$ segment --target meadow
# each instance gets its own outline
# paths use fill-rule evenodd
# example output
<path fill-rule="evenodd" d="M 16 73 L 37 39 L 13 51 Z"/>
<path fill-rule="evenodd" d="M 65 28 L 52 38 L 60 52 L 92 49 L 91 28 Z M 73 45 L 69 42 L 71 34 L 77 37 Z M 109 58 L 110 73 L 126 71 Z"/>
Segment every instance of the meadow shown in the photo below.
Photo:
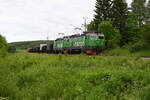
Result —
<path fill-rule="evenodd" d="M 13 54 L 10 54 L 4 58 L 0 58 L 0 100 L 149 100 L 150 96 L 150 60 L 144 60 L 139 57 L 115 57 L 99 56 L 77 55 L 53 55 L 43 54 L 21 53 L 17 53 Z"/>

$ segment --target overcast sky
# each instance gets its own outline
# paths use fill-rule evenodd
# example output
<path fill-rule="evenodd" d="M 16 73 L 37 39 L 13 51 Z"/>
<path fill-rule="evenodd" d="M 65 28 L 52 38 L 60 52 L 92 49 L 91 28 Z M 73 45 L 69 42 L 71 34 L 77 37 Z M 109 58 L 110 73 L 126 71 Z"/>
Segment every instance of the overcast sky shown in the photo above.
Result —
<path fill-rule="evenodd" d="M 49 36 L 49 39 L 55 39 L 59 37 L 58 33 L 64 33 L 67 35 L 75 34 L 74 27 L 69 24 L 71 24 L 80 28 L 83 23 L 84 22 L 83 17 L 88 17 L 87 22 L 91 22 L 89 21 L 92 20 L 94 12 L 93 11 L 95 8 L 95 0 L 0 0 L 0 34 L 1 34 L 6 37 L 7 41 L 10 42 L 22 41 L 35 40 L 46 40 L 46 37 Z M 132 0 L 128 0 L 129 3 Z"/>

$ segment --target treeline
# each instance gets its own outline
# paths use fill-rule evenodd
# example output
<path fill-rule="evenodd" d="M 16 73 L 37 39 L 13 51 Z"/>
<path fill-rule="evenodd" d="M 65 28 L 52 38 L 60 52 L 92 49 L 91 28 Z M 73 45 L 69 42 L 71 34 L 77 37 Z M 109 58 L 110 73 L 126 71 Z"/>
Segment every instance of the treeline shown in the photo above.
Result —
<path fill-rule="evenodd" d="M 132 0 L 131 7 L 129 7 L 127 2 L 125 1 L 127 0 L 96 0 L 94 19 L 92 20 L 88 26 L 88 30 L 98 30 L 104 33 L 106 40 L 106 48 L 109 49 L 115 48 L 119 46 L 121 47 L 126 46 L 128 46 L 132 52 L 137 51 L 141 49 L 148 49 L 150 46 L 150 0 L 146 1 L 147 0 Z"/>
<path fill-rule="evenodd" d="M 17 48 L 15 49 L 21 50 L 25 50 L 30 47 L 34 47 L 39 45 L 40 44 L 48 44 L 46 43 L 50 42 L 50 40 L 39 40 L 35 41 L 29 41 L 17 42 L 9 43 L 9 45 L 14 46 Z"/>
<path fill-rule="evenodd" d="M 49 42 L 50 41 L 45 40 L 33 41 L 29 41 L 19 42 L 7 43 L 7 42 L 4 36 L 0 35 L 0 57 L 3 57 L 7 55 L 7 53 L 14 53 L 19 50 L 25 50 L 30 47 L 34 47 L 39 45 L 40 44 L 45 44 Z"/>

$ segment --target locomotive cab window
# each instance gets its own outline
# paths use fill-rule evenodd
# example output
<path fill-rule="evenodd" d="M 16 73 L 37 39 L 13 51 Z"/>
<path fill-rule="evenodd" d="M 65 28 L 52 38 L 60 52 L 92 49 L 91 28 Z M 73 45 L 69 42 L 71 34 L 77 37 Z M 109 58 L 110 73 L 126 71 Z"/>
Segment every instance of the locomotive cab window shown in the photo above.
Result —
<path fill-rule="evenodd" d="M 97 39 L 97 35 L 95 34 L 91 34 L 90 37 L 91 40 L 96 40 Z"/>
<path fill-rule="evenodd" d="M 99 39 L 102 40 L 104 39 L 104 35 L 102 33 L 100 36 L 99 34 Z"/>

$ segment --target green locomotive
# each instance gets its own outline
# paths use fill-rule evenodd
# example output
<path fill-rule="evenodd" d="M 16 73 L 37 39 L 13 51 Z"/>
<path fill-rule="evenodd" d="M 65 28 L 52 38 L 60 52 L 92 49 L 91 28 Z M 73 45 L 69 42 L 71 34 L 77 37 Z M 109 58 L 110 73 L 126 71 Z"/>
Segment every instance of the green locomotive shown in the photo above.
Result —
<path fill-rule="evenodd" d="M 41 52 L 54 53 L 58 54 L 56 53 L 66 53 L 70 54 L 75 53 L 82 53 L 93 54 L 97 54 L 101 53 L 104 48 L 105 44 L 105 39 L 104 35 L 100 32 L 96 31 L 87 31 L 80 35 L 81 34 L 78 34 L 70 36 L 66 36 L 62 38 L 59 38 L 54 41 L 52 41 L 47 44 L 40 44 L 40 46 L 35 46 L 37 47 L 28 49 L 28 52 Z"/>

